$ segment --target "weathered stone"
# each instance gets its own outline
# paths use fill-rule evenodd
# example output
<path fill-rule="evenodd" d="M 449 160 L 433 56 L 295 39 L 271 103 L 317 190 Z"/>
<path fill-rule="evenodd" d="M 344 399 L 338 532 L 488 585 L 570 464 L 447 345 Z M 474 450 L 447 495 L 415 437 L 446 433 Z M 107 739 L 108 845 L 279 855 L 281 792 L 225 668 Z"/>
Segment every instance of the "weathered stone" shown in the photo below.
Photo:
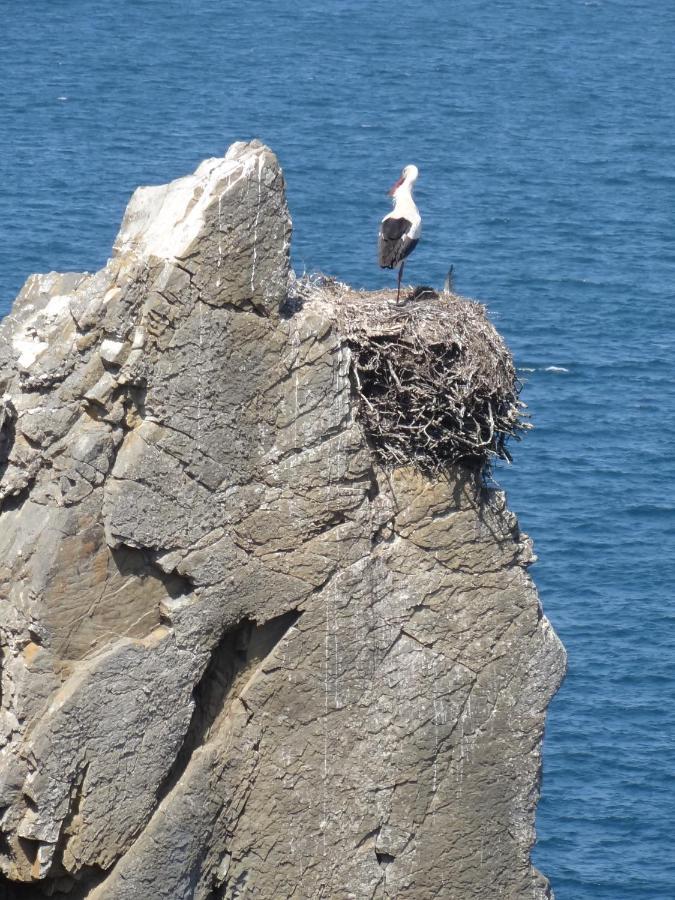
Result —
<path fill-rule="evenodd" d="M 290 229 L 281 171 L 271 151 L 255 142 L 232 146 L 224 159 L 206 160 L 191 177 L 134 193 L 108 265 L 97 274 L 32 276 L 0 328 L 0 500 L 0 637 L 2 652 L 0 771 L 3 840 L 0 857 L 7 897 L 64 895 L 99 900 L 258 898 L 516 898 L 543 900 L 550 889 L 530 862 L 545 709 L 564 672 L 564 652 L 543 615 L 527 570 L 533 552 L 502 497 L 461 467 L 434 481 L 409 468 L 383 473 L 362 432 L 350 379 L 350 353 L 329 304 L 316 302 L 286 314 Z"/>

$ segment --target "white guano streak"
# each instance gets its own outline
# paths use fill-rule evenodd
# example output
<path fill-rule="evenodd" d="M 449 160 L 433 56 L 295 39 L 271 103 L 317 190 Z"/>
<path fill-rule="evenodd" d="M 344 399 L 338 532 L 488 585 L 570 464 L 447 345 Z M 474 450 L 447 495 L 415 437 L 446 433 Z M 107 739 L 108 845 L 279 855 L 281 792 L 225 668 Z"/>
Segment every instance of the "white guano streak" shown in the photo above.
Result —
<path fill-rule="evenodd" d="M 253 254 L 250 284 L 252 295 L 254 291 L 254 284 L 257 256 L 257 232 L 261 206 L 261 192 L 262 172 L 264 164 L 264 154 L 260 153 L 258 160 L 257 174 L 258 192 L 256 214 L 254 222 L 253 247 Z"/>
<path fill-rule="evenodd" d="M 213 158 L 204 161 L 193 174 L 177 180 L 166 186 L 139 188 L 134 194 L 125 218 L 124 229 L 116 242 L 117 253 L 131 250 L 165 259 L 173 259 L 182 255 L 204 227 L 206 211 L 214 199 L 215 188 L 225 180 L 226 184 L 219 197 L 222 212 L 222 199 L 243 179 L 250 177 L 257 163 L 261 167 L 263 153 L 254 149 L 240 159 Z"/>

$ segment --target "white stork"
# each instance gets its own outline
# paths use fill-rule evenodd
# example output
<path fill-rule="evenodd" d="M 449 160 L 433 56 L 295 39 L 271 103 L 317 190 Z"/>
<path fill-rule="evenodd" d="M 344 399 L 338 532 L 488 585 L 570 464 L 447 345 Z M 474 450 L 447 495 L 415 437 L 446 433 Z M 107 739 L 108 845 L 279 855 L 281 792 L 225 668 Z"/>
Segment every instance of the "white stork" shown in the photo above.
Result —
<path fill-rule="evenodd" d="M 412 188 L 419 175 L 416 165 L 407 165 L 402 171 L 401 176 L 388 193 L 393 197 L 394 209 L 382 219 L 379 234 L 379 263 L 381 267 L 393 269 L 399 265 L 397 295 L 397 304 L 399 303 L 401 281 L 405 260 L 417 244 L 422 230 L 421 217 L 412 196 Z"/>

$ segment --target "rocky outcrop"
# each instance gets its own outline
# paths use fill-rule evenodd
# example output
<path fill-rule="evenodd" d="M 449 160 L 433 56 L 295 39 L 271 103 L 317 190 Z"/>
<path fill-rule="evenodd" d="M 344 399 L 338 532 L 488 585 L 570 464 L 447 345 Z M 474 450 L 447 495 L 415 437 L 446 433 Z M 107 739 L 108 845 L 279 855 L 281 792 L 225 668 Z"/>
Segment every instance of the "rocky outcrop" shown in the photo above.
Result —
<path fill-rule="evenodd" d="M 290 224 L 281 171 L 271 151 L 254 142 L 202 163 L 192 177 L 134 193 L 109 262 L 98 274 L 32 275 L 0 329 L 0 623 L 2 662 L 0 741 L 1 870 L 7 897 L 65 896 L 98 900 L 280 898 L 543 898 L 551 895 L 530 862 L 545 710 L 563 675 L 564 651 L 544 616 L 529 574 L 531 546 L 498 491 L 484 487 L 475 471 L 459 467 L 433 480 L 410 466 L 384 472 L 363 434 L 350 375 L 350 351 L 327 299 L 288 303 Z"/>

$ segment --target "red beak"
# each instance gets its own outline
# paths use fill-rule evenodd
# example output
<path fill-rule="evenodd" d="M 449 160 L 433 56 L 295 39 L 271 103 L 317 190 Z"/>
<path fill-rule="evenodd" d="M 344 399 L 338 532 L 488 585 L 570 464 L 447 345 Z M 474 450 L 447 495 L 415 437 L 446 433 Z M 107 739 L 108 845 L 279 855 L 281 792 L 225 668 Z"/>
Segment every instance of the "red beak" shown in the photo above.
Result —
<path fill-rule="evenodd" d="M 405 178 L 401 177 L 392 187 L 388 192 L 389 195 L 393 195 L 396 190 L 401 186 Z"/>

